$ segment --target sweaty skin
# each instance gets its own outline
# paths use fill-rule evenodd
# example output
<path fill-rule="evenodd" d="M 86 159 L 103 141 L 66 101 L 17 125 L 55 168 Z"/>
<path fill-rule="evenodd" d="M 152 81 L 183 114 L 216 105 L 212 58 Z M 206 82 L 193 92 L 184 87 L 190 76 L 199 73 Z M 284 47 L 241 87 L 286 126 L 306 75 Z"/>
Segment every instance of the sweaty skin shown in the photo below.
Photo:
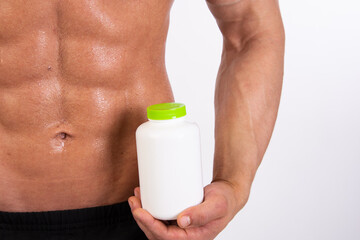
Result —
<path fill-rule="evenodd" d="M 85 0 L 24 1 L 16 0 L 0 0 L 0 211 L 39 211 L 84 208 L 126 201 L 138 184 L 138 177 L 136 161 L 135 132 L 137 126 L 146 121 L 146 107 L 152 104 L 175 101 L 167 76 L 164 59 L 165 44 L 169 22 L 169 13 L 173 0 L 109 0 L 105 1 Z"/>
<path fill-rule="evenodd" d="M 279 7 L 278 0 L 206 0 L 207 5 L 214 17 L 223 37 L 223 50 L 215 87 L 214 103 L 215 111 L 215 139 L 213 180 L 204 189 L 204 201 L 183 211 L 178 215 L 176 223 L 159 221 L 142 208 L 138 181 L 135 142 L 135 128 L 146 120 L 146 107 L 151 104 L 174 101 L 164 64 L 165 44 L 169 21 L 169 13 L 173 0 L 27 0 L 0 0 L 0 211 L 40 211 L 82 208 L 110 204 L 128 200 L 134 219 L 150 240 L 212 240 L 245 205 L 250 193 L 251 185 L 269 142 L 277 115 L 282 85 L 285 36 Z"/>

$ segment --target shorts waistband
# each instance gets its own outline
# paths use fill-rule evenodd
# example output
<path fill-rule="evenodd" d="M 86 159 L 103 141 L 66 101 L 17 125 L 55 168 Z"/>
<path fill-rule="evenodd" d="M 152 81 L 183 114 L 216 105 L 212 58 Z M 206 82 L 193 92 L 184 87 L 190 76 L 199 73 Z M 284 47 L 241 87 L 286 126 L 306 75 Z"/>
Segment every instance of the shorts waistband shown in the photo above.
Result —
<path fill-rule="evenodd" d="M 4 212 L 0 211 L 0 229 L 5 230 L 24 231 L 28 230 L 32 231 L 36 230 L 43 231 L 61 231 L 79 228 L 89 228 L 103 224 L 107 225 L 121 221 L 126 221 L 133 220 L 131 211 L 127 201 L 111 205 L 86 208 L 69 210 L 44 211 L 42 212 Z"/>

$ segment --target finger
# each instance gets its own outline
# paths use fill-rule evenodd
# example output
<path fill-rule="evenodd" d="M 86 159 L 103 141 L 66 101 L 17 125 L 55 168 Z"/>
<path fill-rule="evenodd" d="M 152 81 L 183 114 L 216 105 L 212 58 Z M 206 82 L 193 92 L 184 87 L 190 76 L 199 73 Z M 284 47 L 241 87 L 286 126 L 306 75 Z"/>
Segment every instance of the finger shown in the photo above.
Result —
<path fill-rule="evenodd" d="M 133 211 L 138 208 L 141 208 L 142 207 L 140 199 L 135 196 L 131 196 L 131 198 L 130 196 L 128 200 L 131 210 L 132 211 Z"/>
<path fill-rule="evenodd" d="M 225 216 L 227 212 L 228 204 L 225 196 L 214 192 L 209 192 L 205 197 L 204 202 L 196 206 L 191 207 L 187 209 L 180 213 L 177 219 L 177 223 L 181 228 L 192 227 L 196 227 L 205 225 L 210 222 Z"/>
<path fill-rule="evenodd" d="M 142 226 L 144 230 L 143 231 L 149 233 L 146 235 L 150 235 L 152 236 L 156 239 L 167 239 L 167 228 L 164 223 L 152 217 L 147 211 L 142 208 L 137 208 L 139 209 L 134 210 L 133 215 L 135 220 Z"/>
<path fill-rule="evenodd" d="M 165 238 L 163 237 L 167 235 L 167 228 L 164 223 L 163 223 L 159 220 L 155 219 L 152 215 L 142 208 L 141 209 L 141 204 L 140 199 L 134 196 L 133 196 L 129 198 L 129 203 L 131 207 L 132 213 L 135 220 L 138 224 L 140 228 L 144 231 L 148 238 L 154 239 L 163 239 Z"/>
<path fill-rule="evenodd" d="M 139 219 L 135 217 L 133 212 L 137 209 L 141 208 L 141 203 L 139 199 L 137 197 L 133 196 L 128 199 L 128 200 L 134 219 L 142 231 L 144 232 L 148 239 L 154 239 L 153 234 L 138 220 Z"/>
<path fill-rule="evenodd" d="M 137 197 L 133 196 L 129 198 L 129 204 L 132 205 L 132 213 L 136 222 L 137 222 L 139 226 L 150 239 L 162 239 L 175 240 L 188 239 L 187 234 L 185 230 L 175 225 L 166 225 L 161 221 L 155 218 L 147 211 L 141 207 L 140 201 Z"/>
<path fill-rule="evenodd" d="M 141 202 L 140 187 L 136 187 L 134 190 L 134 194 L 139 200 L 140 198 L 140 204 Z M 171 224 L 170 221 L 162 220 L 163 223 L 167 226 Z M 141 206 L 142 208 L 142 203 Z"/>
<path fill-rule="evenodd" d="M 134 195 L 141 200 L 140 189 L 140 187 L 136 187 L 134 190 Z"/>
<path fill-rule="evenodd" d="M 133 206 L 132 210 L 134 210 L 142 207 L 140 195 L 140 188 L 138 187 L 137 186 L 134 190 L 134 194 L 136 198 L 131 199 L 132 203 L 133 201 Z M 150 235 L 152 236 L 151 232 L 148 231 L 145 227 L 138 219 L 134 217 L 135 220 L 139 226 L 144 232 L 148 237 L 148 239 Z M 164 223 L 165 225 L 167 224 L 165 223 Z"/>

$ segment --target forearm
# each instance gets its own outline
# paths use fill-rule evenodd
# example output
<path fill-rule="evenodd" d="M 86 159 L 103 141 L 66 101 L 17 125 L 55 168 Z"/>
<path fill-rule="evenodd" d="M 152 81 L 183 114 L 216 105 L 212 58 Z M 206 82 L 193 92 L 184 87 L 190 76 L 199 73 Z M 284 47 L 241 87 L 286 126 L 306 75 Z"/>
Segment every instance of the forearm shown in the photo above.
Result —
<path fill-rule="evenodd" d="M 214 171 L 213 180 L 224 180 L 230 183 L 239 190 L 239 194 L 248 194 L 255 173 L 263 157 L 271 136 L 276 118 L 280 97 L 282 82 L 283 70 L 284 36 L 281 21 L 274 19 L 272 25 L 262 25 L 261 20 L 256 16 L 248 16 L 230 21 L 226 17 L 222 19 L 217 19 L 220 29 L 223 33 L 224 39 L 224 45 L 221 63 L 216 83 L 215 98 L 215 140 Z M 243 11 L 240 6 L 236 11 Z M 238 35 L 234 29 L 240 30 Z M 236 16 L 232 13 L 232 19 Z M 214 10 L 222 10 L 218 8 Z"/>
<path fill-rule="evenodd" d="M 229 62 L 225 61 L 221 65 L 216 84 L 215 99 L 215 136 L 214 179 L 227 179 L 234 183 L 246 180 L 248 184 L 251 182 L 264 154 L 272 132 L 276 117 L 280 97 L 282 78 L 282 51 L 264 43 L 260 40 L 255 40 L 248 43 L 244 50 L 236 55 Z M 223 58 L 228 54 L 225 51 Z"/>

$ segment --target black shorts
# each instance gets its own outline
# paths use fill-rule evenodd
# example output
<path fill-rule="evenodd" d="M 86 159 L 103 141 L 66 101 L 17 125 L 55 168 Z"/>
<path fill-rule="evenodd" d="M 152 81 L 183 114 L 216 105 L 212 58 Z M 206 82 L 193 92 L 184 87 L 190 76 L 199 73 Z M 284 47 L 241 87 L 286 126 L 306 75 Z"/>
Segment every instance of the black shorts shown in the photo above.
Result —
<path fill-rule="evenodd" d="M 51 211 L 43 212 L 0 212 L 0 240 L 30 240 L 34 239 L 39 240 L 77 240 L 81 239 L 88 240 L 133 240 L 147 240 L 145 235 L 134 220 L 129 207 L 128 202 L 122 202 L 118 204 L 96 207 L 72 210 Z"/>

